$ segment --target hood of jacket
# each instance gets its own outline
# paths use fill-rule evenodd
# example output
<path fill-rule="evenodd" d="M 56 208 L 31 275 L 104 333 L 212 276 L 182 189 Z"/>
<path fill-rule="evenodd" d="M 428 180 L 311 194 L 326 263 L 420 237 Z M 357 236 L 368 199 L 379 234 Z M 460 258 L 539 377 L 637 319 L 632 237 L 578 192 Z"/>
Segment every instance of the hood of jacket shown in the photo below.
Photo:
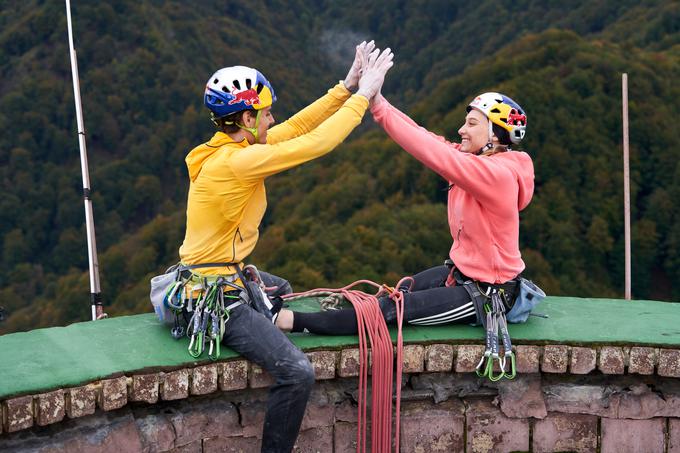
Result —
<path fill-rule="evenodd" d="M 194 182 L 198 176 L 206 161 L 210 159 L 221 147 L 231 144 L 235 147 L 245 147 L 250 145 L 246 139 L 240 142 L 236 142 L 227 134 L 223 132 L 216 132 L 212 138 L 207 142 L 196 147 L 186 156 L 185 160 L 191 182 Z"/>
<path fill-rule="evenodd" d="M 534 190 L 534 167 L 531 157 L 525 152 L 517 151 L 503 153 L 504 158 L 509 162 L 517 181 L 519 189 L 518 194 L 518 207 L 520 211 L 527 207 L 532 198 Z"/>

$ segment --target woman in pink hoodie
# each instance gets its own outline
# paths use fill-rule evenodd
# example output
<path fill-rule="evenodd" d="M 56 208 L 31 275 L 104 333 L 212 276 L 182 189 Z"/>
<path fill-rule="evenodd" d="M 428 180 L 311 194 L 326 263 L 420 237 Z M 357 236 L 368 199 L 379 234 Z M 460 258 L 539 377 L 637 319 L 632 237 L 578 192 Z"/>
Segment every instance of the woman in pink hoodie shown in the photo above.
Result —
<path fill-rule="evenodd" d="M 489 286 L 503 289 L 506 311 L 513 305 L 518 289 L 516 279 L 525 267 L 519 249 L 519 213 L 531 202 L 534 186 L 534 170 L 532 160 L 527 153 L 509 149 L 524 138 L 527 120 L 523 109 L 510 98 L 499 93 L 491 92 L 478 95 L 468 106 L 465 121 L 458 131 L 462 142 L 452 143 L 420 126 L 378 94 L 372 100 L 371 111 L 375 120 L 403 149 L 444 178 L 449 184 L 448 207 L 448 221 L 453 241 L 446 264 L 428 269 L 415 275 L 409 288 L 398 288 L 404 292 L 404 320 L 410 324 L 426 325 L 479 322 L 469 285 L 463 286 L 464 282 L 473 281 L 481 292 L 486 292 Z M 350 309 L 312 313 L 282 311 L 276 324 L 284 330 L 305 331 L 321 334 L 353 334 L 357 332 L 356 313 Z M 388 324 L 396 323 L 396 308 L 389 298 L 380 298 L 381 309 Z"/>

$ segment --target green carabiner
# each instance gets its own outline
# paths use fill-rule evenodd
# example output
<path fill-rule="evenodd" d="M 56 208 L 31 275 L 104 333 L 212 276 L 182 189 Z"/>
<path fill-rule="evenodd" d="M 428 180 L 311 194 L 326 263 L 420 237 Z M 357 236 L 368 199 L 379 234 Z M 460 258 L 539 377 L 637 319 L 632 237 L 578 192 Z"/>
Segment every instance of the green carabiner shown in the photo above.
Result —
<path fill-rule="evenodd" d="M 513 352 L 509 352 L 510 360 L 510 366 L 511 374 L 505 373 L 504 374 L 505 377 L 510 380 L 515 378 L 516 374 L 516 368 L 515 357 Z"/>
<path fill-rule="evenodd" d="M 503 370 L 502 369 L 498 375 L 494 375 L 493 372 L 493 358 L 491 358 L 488 363 L 487 367 L 489 380 L 493 382 L 496 382 L 503 378 L 505 374 Z M 500 363 L 500 358 L 499 360 L 499 365 Z"/>
<path fill-rule="evenodd" d="M 220 355 L 220 341 L 216 339 L 212 338 L 211 337 L 210 343 L 210 347 L 209 351 L 208 356 L 212 361 L 214 361 L 218 359 Z M 215 352 L 213 355 L 213 343 L 215 343 Z"/>
<path fill-rule="evenodd" d="M 220 330 L 217 337 L 213 337 L 211 333 L 210 338 L 210 348 L 208 354 L 209 358 L 213 361 L 217 360 L 220 356 L 220 346 L 223 335 L 223 322 L 220 316 Z M 214 345 L 215 352 L 213 355 L 213 343 Z M 210 330 L 212 331 L 212 327 Z"/>
<path fill-rule="evenodd" d="M 195 334 L 198 341 L 189 347 L 188 351 L 192 357 L 197 358 L 202 354 L 203 350 L 203 332 L 198 332 L 200 333 Z"/>
<path fill-rule="evenodd" d="M 486 351 L 480 360 L 480 361 L 475 369 L 477 376 L 481 378 L 486 376 L 486 367 L 484 366 L 484 362 L 490 358 L 490 351 Z M 484 373 L 480 372 L 481 369 L 484 369 Z"/>

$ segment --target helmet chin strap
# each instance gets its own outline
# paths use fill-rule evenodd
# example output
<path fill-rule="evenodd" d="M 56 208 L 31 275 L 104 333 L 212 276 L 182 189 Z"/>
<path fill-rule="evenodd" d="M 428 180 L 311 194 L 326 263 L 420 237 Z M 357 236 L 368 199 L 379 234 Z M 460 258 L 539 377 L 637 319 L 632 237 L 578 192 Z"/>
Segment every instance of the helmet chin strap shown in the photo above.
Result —
<path fill-rule="evenodd" d="M 242 124 L 230 121 L 225 121 L 224 124 L 229 125 L 235 125 L 241 129 L 250 132 L 254 136 L 256 144 L 259 138 L 259 134 L 258 130 L 260 118 L 261 110 L 257 110 L 256 117 L 255 127 L 250 128 Z M 211 120 L 216 126 L 220 126 L 219 119 L 221 118 L 216 117 L 212 111 L 211 113 Z"/>
<path fill-rule="evenodd" d="M 488 141 L 486 145 L 478 150 L 475 154 L 480 155 L 489 150 L 494 148 L 493 139 L 493 125 L 492 121 L 487 118 L 488 122 Z"/>
<path fill-rule="evenodd" d="M 249 132 L 253 135 L 255 139 L 255 143 L 258 143 L 259 138 L 259 134 L 258 130 L 260 119 L 261 110 L 257 110 L 256 117 L 255 127 L 251 128 L 248 127 L 242 124 L 236 123 L 235 124 L 241 129 Z"/>

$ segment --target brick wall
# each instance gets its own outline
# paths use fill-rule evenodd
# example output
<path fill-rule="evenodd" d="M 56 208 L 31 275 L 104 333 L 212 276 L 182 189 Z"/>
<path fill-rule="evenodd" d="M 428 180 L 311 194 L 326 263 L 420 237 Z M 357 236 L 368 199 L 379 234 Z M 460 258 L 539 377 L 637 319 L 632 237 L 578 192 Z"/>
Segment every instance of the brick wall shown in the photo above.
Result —
<path fill-rule="evenodd" d="M 545 346 L 517 346 L 519 376 L 515 380 L 492 383 L 472 373 L 483 348 L 473 345 L 433 345 L 409 345 L 405 348 L 401 422 L 401 452 L 508 452 L 512 451 L 641 452 L 680 453 L 680 356 L 678 351 L 648 348 Z M 71 388 L 13 397 L 1 402 L 0 451 L 179 452 L 258 451 L 268 385 L 272 379 L 257 366 L 237 360 L 162 372 L 123 375 Z M 295 451 L 314 452 L 356 452 L 356 396 L 357 350 L 351 349 L 340 351 L 308 351 L 318 378 L 310 400 Z"/>

